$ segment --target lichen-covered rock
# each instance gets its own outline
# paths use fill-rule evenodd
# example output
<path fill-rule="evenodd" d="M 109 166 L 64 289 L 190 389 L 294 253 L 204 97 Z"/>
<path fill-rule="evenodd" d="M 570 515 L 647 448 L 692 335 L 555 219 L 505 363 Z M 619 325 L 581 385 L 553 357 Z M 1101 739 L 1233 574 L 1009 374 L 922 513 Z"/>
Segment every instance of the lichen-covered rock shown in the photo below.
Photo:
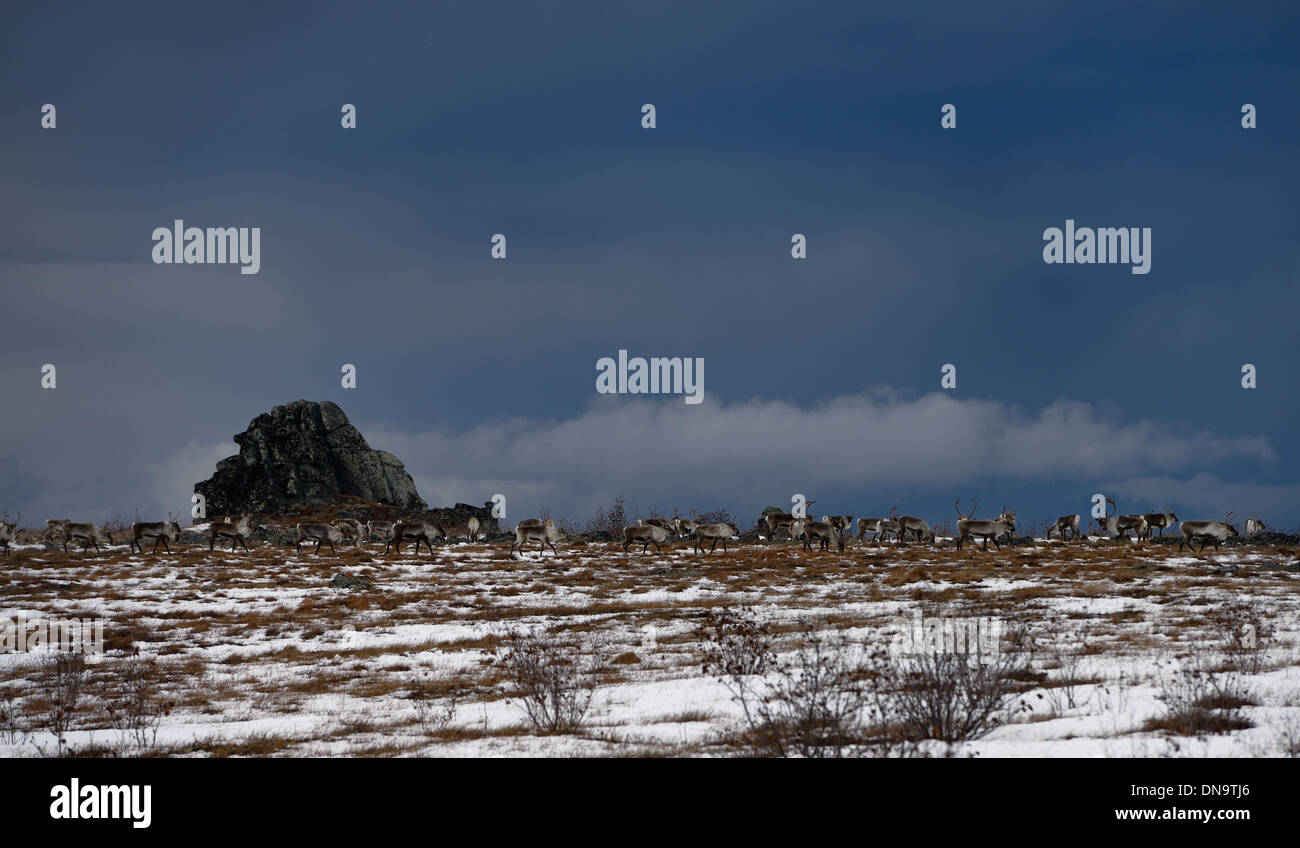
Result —
<path fill-rule="evenodd" d="M 240 448 L 239 454 L 219 461 L 213 477 L 196 485 L 194 490 L 205 497 L 209 516 L 239 513 L 282 513 L 290 507 L 333 504 L 339 495 L 352 495 L 374 503 L 415 510 L 427 510 L 402 462 L 390 453 L 372 449 L 337 404 L 328 401 L 320 403 L 299 400 L 253 418 L 247 430 L 233 438 Z"/>

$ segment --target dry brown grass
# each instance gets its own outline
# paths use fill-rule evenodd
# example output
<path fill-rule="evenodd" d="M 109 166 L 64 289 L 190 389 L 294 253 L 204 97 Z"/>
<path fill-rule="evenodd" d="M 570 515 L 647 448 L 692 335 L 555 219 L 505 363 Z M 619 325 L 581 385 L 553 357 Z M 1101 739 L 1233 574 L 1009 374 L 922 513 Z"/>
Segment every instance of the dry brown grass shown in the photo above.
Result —
<path fill-rule="evenodd" d="M 955 610 L 967 615 L 1030 616 L 1056 602 L 1084 605 L 1065 614 L 1092 634 L 1088 654 L 1165 651 L 1201 638 L 1214 627 L 1211 613 L 1222 600 L 1249 594 L 1271 610 L 1294 609 L 1298 574 L 1242 561 L 1236 575 L 1214 573 L 1215 556 L 1179 556 L 1169 546 L 1059 545 L 957 551 L 949 545 L 851 545 L 845 553 L 803 553 L 796 544 L 744 544 L 728 553 L 695 555 L 685 543 L 666 546 L 663 557 L 623 553 L 617 544 L 562 547 L 560 555 L 509 557 L 504 544 L 436 546 L 434 554 L 382 556 L 378 545 L 317 555 L 258 543 L 249 554 L 186 546 L 169 555 L 135 557 L 116 547 L 103 555 L 15 550 L 0 574 L 0 592 L 10 604 L 64 616 L 107 611 L 106 648 L 114 656 L 139 648 L 157 656 L 162 682 L 179 710 L 202 722 L 218 716 L 265 717 L 313 710 L 322 699 L 345 698 L 386 711 L 401 705 L 416 676 L 434 663 L 455 663 L 451 679 L 477 707 L 504 698 L 504 678 L 493 662 L 507 627 L 544 625 L 553 634 L 598 634 L 610 642 L 612 660 L 599 674 L 606 683 L 698 675 L 697 623 L 708 610 L 746 604 L 774 611 L 773 633 L 786 640 L 810 623 L 832 630 L 889 627 L 899 607 Z M 413 750 L 405 741 L 370 739 L 411 718 L 391 715 L 370 725 L 357 719 L 325 734 L 288 738 L 267 734 L 226 741 L 215 737 L 167 751 L 218 756 L 262 756 L 312 750 L 311 745 L 357 736 L 359 755 L 392 756 Z M 523 729 L 451 727 L 432 740 L 436 744 L 518 736 Z M 21 676 L 0 682 L 0 691 L 17 697 L 29 713 L 36 709 L 29 680 Z M 327 584 L 340 571 L 372 581 L 374 590 L 336 590 Z M 1289 561 L 1293 550 L 1258 548 L 1262 561 Z M 657 753 L 678 749 L 648 743 L 630 750 Z M 647 627 L 657 629 L 653 644 L 643 643 Z M 709 747 L 692 743 L 685 748 L 700 753 Z"/>

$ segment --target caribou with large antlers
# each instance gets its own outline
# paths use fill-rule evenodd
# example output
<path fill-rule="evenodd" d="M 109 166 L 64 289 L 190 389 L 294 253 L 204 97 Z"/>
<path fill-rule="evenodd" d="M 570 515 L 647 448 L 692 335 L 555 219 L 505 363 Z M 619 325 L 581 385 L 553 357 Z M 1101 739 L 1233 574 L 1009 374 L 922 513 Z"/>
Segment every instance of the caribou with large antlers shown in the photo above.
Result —
<path fill-rule="evenodd" d="M 960 499 L 955 499 L 955 509 L 959 517 L 957 524 L 958 535 L 957 548 L 960 550 L 964 542 L 973 538 L 981 538 L 983 542 L 983 550 L 987 552 L 987 544 L 990 539 L 994 541 L 996 549 L 1000 550 L 1000 537 L 1013 533 L 1014 527 L 1014 514 L 1009 514 L 1004 509 L 1003 514 L 994 520 L 977 520 L 972 518 L 978 507 L 977 498 L 969 513 L 963 514 L 960 509 Z M 1010 521 L 1006 518 L 1010 515 Z"/>
<path fill-rule="evenodd" d="M 1133 532 L 1137 540 L 1141 540 L 1148 531 L 1148 524 L 1145 516 L 1136 514 L 1128 515 L 1117 515 L 1117 504 L 1113 498 L 1106 497 L 1107 512 L 1103 520 L 1098 522 L 1099 534 L 1115 534 L 1117 544 L 1127 541 L 1127 533 Z M 1114 512 L 1110 511 L 1113 507 Z"/>

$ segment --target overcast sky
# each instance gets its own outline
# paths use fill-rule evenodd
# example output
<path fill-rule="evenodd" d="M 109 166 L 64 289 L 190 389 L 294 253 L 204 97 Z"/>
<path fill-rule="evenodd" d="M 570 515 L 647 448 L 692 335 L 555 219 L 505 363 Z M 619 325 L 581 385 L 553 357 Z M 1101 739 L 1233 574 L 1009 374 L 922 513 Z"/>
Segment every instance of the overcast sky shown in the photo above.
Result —
<path fill-rule="evenodd" d="M 34 525 L 52 516 L 100 520 L 178 512 L 255 415 L 295 399 L 336 400 L 374 446 L 397 453 L 432 506 L 507 495 L 510 521 L 541 510 L 582 520 L 620 492 L 636 512 L 726 508 L 745 519 L 804 492 L 821 512 L 908 512 L 947 521 L 955 496 L 1041 518 L 1086 511 L 1094 491 L 1115 495 L 1123 512 L 1172 505 L 1182 518 L 1256 512 L 1286 530 L 1300 525 L 1297 364 L 1300 27 L 1289 3 L 1183 5 L 911 4 L 901 13 L 854 3 L 471 3 L 239 4 L 187 9 L 168 3 L 7 10 L 0 51 L 0 507 Z M 703 357 L 705 402 L 597 395 L 596 361 L 623 349 L 634 355 Z M 241 276 L 236 265 L 153 265 L 151 232 L 180 218 L 193 227 L 261 227 L 261 273 Z M 1044 265 L 1043 230 L 1078 226 L 1152 228 L 1151 273 L 1134 276 L 1125 265 Z M 508 259 L 490 258 L 492 234 L 508 236 Z M 1240 388 L 1242 364 L 1258 366 L 1258 389 Z M 357 129 L 340 128 L 341 104 L 357 105 Z M 807 259 L 790 257 L 791 234 L 807 235 Z M 1258 129 L 1241 128 L 1241 104 L 1257 106 Z M 957 128 L 940 129 L 942 104 L 957 105 Z M 358 366 L 358 388 L 340 387 L 342 364 Z M 944 363 L 957 365 L 957 389 L 939 388 Z M 57 128 L 39 127 L 44 103 L 57 106 Z M 643 103 L 657 106 L 657 128 L 641 128 Z M 57 366 L 57 388 L 40 387 L 44 363 Z"/>

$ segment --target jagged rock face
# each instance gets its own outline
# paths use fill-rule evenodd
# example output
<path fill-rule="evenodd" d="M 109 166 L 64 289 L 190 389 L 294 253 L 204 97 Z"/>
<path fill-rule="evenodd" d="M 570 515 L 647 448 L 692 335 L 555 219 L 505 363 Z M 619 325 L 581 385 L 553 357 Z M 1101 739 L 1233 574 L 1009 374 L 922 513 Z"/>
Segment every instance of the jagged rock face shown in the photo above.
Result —
<path fill-rule="evenodd" d="M 337 495 L 348 494 L 405 509 L 427 510 L 427 505 L 419 496 L 413 481 L 401 461 L 390 453 L 372 449 L 336 403 L 299 400 L 256 417 L 246 431 L 233 437 L 240 448 L 239 454 L 219 461 L 213 477 L 196 485 L 195 491 L 205 497 L 209 516 L 242 512 L 280 513 L 292 506 L 334 504 Z"/>

